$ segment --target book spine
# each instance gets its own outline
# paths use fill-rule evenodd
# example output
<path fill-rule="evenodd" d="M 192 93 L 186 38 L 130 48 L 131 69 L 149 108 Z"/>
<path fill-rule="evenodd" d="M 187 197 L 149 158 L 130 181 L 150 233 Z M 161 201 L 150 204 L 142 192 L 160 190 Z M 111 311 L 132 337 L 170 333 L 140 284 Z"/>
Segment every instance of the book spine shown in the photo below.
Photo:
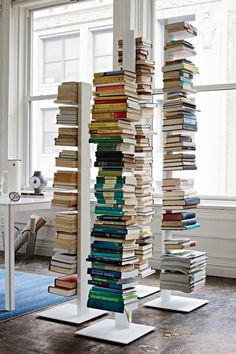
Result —
<path fill-rule="evenodd" d="M 97 299 L 93 299 L 89 298 L 87 304 L 88 307 L 93 308 L 110 311 L 114 312 L 123 313 L 124 311 L 124 304 L 120 303 L 116 303 L 102 300 Z"/>

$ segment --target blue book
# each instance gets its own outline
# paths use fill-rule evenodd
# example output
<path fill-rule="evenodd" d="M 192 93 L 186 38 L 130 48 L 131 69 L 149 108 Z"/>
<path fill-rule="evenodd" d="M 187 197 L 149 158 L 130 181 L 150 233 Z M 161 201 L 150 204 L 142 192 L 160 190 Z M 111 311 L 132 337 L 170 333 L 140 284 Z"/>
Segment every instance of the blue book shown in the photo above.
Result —
<path fill-rule="evenodd" d="M 104 291 L 104 289 L 108 289 L 112 290 L 110 289 L 118 290 L 122 291 L 122 285 L 120 284 L 114 284 L 104 283 L 100 281 L 95 280 L 91 279 L 93 280 L 88 280 L 88 284 L 93 285 L 97 285 L 95 286 L 100 285 Z"/>
<path fill-rule="evenodd" d="M 123 259 L 122 254 L 116 254 L 108 253 L 100 252 L 96 252 L 92 251 L 91 254 L 92 257 L 104 257 L 108 258 L 121 260 Z"/>
<path fill-rule="evenodd" d="M 191 219 L 196 217 L 196 213 L 194 212 L 182 212 L 184 213 L 180 213 L 183 220 L 184 219 Z"/>
<path fill-rule="evenodd" d="M 194 197 L 190 198 L 187 198 L 183 201 L 185 201 L 185 205 L 192 205 L 199 204 L 200 202 L 200 198 L 198 197 Z"/>
<path fill-rule="evenodd" d="M 102 249 L 115 250 L 122 251 L 123 249 L 123 247 L 122 246 L 118 246 L 112 245 L 108 243 L 100 242 L 102 243 L 92 243 L 91 246 L 93 248 Z"/>
<path fill-rule="evenodd" d="M 96 206 L 95 209 L 96 210 L 100 211 L 98 210 L 116 211 L 121 211 L 122 213 L 122 208 L 116 207 L 101 206 Z"/>
<path fill-rule="evenodd" d="M 188 124 L 190 125 L 197 126 L 197 120 L 194 118 L 192 118 L 184 116 L 183 119 L 182 118 L 184 124 Z"/>
<path fill-rule="evenodd" d="M 118 294 L 123 294 L 124 292 L 124 290 L 120 289 L 113 289 L 96 286 L 94 286 L 93 285 L 92 290 L 101 291 L 102 291 Z M 135 292 L 135 287 L 134 290 Z"/>
<path fill-rule="evenodd" d="M 179 81 L 182 83 L 187 83 L 192 84 L 193 83 L 192 78 L 190 79 L 186 78 L 182 76 L 180 76 Z"/>
<path fill-rule="evenodd" d="M 87 259 L 86 260 L 90 262 L 105 263 L 112 264 L 120 266 L 129 264 L 133 264 L 136 260 L 137 262 L 137 257 L 135 256 L 130 257 L 126 259 L 115 259 L 98 256 L 95 256 L 89 255 Z"/>
<path fill-rule="evenodd" d="M 193 74 L 184 72 L 183 71 L 179 71 L 179 76 L 180 78 L 193 79 Z"/>
<path fill-rule="evenodd" d="M 116 271 L 107 270 L 92 268 L 88 268 L 86 272 L 92 276 L 95 276 L 100 277 L 100 276 L 109 278 L 114 279 L 120 279 L 122 274 L 122 272 Z"/>
<path fill-rule="evenodd" d="M 119 234 L 124 235 L 128 233 L 126 229 L 119 229 L 104 227 L 99 227 L 97 226 L 93 228 L 93 231 L 96 232 L 103 232 L 108 233 Z"/>
<path fill-rule="evenodd" d="M 102 244 L 105 248 L 106 246 L 110 247 L 108 246 L 117 247 L 121 247 L 121 249 L 123 248 L 121 244 L 122 243 L 116 242 L 112 242 L 100 241 L 94 240 L 93 245 L 95 245 L 97 248 L 97 245 L 101 245 L 102 247 Z"/>
<path fill-rule="evenodd" d="M 113 312 L 123 313 L 125 305 L 123 303 L 119 303 L 115 302 L 102 300 L 94 299 L 89 298 L 87 304 L 88 307 L 93 308 L 105 310 Z"/>
<path fill-rule="evenodd" d="M 198 223 L 194 223 L 196 224 L 189 225 L 185 225 L 185 230 L 195 229 L 196 228 L 200 227 L 200 224 Z"/>

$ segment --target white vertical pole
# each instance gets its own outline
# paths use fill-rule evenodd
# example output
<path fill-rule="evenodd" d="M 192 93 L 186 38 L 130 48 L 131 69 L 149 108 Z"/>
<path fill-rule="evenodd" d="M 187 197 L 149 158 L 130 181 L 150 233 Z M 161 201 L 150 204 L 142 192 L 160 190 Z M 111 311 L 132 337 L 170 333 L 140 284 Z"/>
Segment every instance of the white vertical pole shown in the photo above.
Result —
<path fill-rule="evenodd" d="M 80 316 L 88 312 L 87 304 L 88 294 L 88 285 L 87 264 L 86 259 L 90 250 L 90 151 L 89 144 L 88 125 L 90 118 L 91 84 L 80 82 L 78 88 L 79 92 L 78 123 L 78 209 L 78 229 L 77 260 L 78 287 L 77 289 L 78 295 L 77 302 L 78 300 L 77 315 Z"/>
<path fill-rule="evenodd" d="M 161 290 L 161 301 L 164 302 L 169 302 L 171 299 L 171 290 Z M 170 240 L 171 238 L 171 231 L 163 231 L 161 232 L 162 236 L 162 254 L 165 254 L 164 244 L 164 240 L 166 239 Z M 173 176 L 173 172 L 171 171 L 164 171 L 163 169 L 163 179 L 170 178 L 174 177 Z M 163 166 L 164 164 L 164 142 L 167 135 L 167 133 L 163 133 L 163 144 L 162 148 L 163 156 Z M 168 35 L 166 30 L 164 28 L 164 44 L 169 41 Z M 164 65 L 165 65 L 167 58 L 167 56 L 165 52 L 164 54 Z M 164 101 L 166 100 L 167 96 L 164 92 Z M 168 55 L 168 60 L 174 59 L 169 56 Z M 164 27 L 167 23 L 167 22 L 166 20 L 164 23 Z M 163 205 L 163 200 L 162 203 Z"/>
<path fill-rule="evenodd" d="M 122 329 L 129 328 L 131 324 L 128 319 L 126 315 L 123 313 L 115 313 L 115 327 L 118 329 Z"/>
<path fill-rule="evenodd" d="M 135 61 L 136 57 L 135 40 L 135 34 L 134 30 L 127 30 L 129 31 L 124 31 L 123 40 L 123 68 L 124 70 L 128 70 L 134 72 L 136 71 L 136 65 Z"/>
<path fill-rule="evenodd" d="M 10 204 L 5 207 L 4 219 L 5 227 L 5 273 L 6 271 L 5 278 L 5 294 L 6 292 L 5 299 L 5 309 L 9 311 L 15 309 L 15 290 L 14 267 L 14 259 L 15 255 L 14 242 L 14 215 L 12 210 L 12 206 Z"/>

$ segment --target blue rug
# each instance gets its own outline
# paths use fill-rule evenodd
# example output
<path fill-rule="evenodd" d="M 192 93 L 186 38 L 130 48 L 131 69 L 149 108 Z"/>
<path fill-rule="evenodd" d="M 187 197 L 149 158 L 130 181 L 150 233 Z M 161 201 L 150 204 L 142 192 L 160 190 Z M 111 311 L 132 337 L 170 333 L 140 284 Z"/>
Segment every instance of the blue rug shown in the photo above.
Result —
<path fill-rule="evenodd" d="M 46 307 L 70 300 L 75 297 L 65 297 L 52 294 L 48 293 L 48 286 L 54 284 L 54 278 L 50 276 L 43 276 L 20 272 L 15 272 L 15 283 L 16 305 L 16 309 L 12 311 L 5 311 L 4 307 L 5 305 L 5 271 L 0 269 L 0 321 L 4 321 L 36 311 Z"/>

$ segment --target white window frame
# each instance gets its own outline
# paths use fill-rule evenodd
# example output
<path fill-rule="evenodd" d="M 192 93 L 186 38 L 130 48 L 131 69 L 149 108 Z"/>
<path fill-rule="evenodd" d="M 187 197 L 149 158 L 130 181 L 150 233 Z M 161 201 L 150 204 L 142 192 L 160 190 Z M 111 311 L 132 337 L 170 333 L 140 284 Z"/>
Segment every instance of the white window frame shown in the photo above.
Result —
<path fill-rule="evenodd" d="M 53 34 L 43 36 L 40 32 L 37 36 L 41 38 L 63 37 L 75 33 L 79 33 L 80 37 L 80 45 L 87 49 L 87 55 L 83 55 L 80 60 L 80 65 L 79 72 L 85 77 L 80 81 L 89 81 L 92 79 L 94 63 L 94 50 L 93 35 L 98 32 L 100 33 L 108 31 L 112 31 L 113 27 L 108 19 L 102 26 L 100 21 L 93 21 L 93 25 L 91 28 L 91 24 L 88 23 L 73 27 L 70 31 L 66 32 L 62 31 L 58 33 L 56 29 L 51 32 Z M 56 93 L 54 94 L 34 95 L 30 95 L 28 98 L 29 105 L 36 101 L 56 100 Z M 29 170 L 32 170 L 31 162 L 32 160 L 32 151 L 29 151 L 29 157 L 28 166 Z M 29 112 L 29 129 L 31 132 L 31 106 Z M 56 86 L 55 82 L 54 84 L 40 84 L 45 87 Z M 84 45 L 88 42 L 93 43 L 89 47 Z M 84 70 L 83 65 L 86 65 L 87 70 Z M 47 187 L 47 189 L 51 189 L 51 187 Z M 89 57 L 89 60 L 84 61 Z M 93 185 L 93 183 L 90 184 Z"/>

